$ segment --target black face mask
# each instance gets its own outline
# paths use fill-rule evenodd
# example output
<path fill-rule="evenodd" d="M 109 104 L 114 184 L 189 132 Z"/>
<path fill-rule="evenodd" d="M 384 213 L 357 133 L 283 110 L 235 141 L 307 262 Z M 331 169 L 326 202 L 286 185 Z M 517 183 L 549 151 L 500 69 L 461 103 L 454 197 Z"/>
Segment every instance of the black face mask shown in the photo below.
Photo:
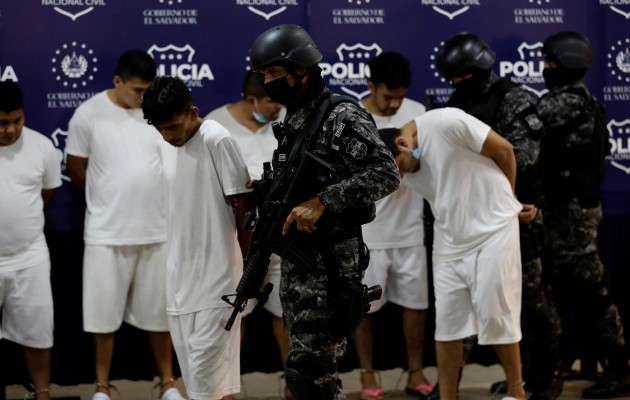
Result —
<path fill-rule="evenodd" d="M 577 69 L 555 68 L 545 68 L 542 74 L 547 88 L 551 89 L 565 86 L 578 81 L 582 79 L 585 74 L 586 70 L 584 69 Z"/>
<path fill-rule="evenodd" d="M 301 81 L 298 77 L 295 86 L 291 87 L 288 82 L 288 75 L 263 84 L 267 94 L 273 101 L 287 106 L 295 103 L 301 87 Z"/>
<path fill-rule="evenodd" d="M 474 75 L 457 83 L 453 85 L 457 93 L 461 96 L 468 98 L 474 98 L 480 96 L 483 92 L 483 90 L 487 81 L 487 77 L 484 75 Z"/>

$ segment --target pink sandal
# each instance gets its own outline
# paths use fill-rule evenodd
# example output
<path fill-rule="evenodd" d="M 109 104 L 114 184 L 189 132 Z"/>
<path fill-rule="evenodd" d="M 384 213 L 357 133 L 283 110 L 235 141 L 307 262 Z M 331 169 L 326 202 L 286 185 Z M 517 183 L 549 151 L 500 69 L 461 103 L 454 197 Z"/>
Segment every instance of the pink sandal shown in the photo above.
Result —
<path fill-rule="evenodd" d="M 405 391 L 407 395 L 414 396 L 418 396 L 422 398 L 426 398 L 433 390 L 433 386 L 429 384 L 421 384 L 414 387 L 408 387 L 410 386 L 405 387 Z M 421 392 L 426 390 L 426 393 Z"/>
<path fill-rule="evenodd" d="M 381 388 L 371 389 L 366 388 L 361 390 L 360 399 L 363 400 L 380 400 L 385 398 L 380 394 L 382 394 L 382 390 Z"/>

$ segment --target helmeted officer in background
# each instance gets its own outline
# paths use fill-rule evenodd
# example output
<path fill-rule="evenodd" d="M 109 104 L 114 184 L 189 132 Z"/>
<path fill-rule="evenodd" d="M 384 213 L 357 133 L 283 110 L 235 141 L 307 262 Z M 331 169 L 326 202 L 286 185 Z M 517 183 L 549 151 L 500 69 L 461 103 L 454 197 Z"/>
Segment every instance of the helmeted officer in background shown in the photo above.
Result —
<path fill-rule="evenodd" d="M 285 375 L 287 383 L 295 397 L 300 400 L 345 399 L 337 373 L 337 362 L 346 350 L 346 336 L 351 335 L 363 315 L 363 309 L 354 314 L 349 307 L 352 300 L 341 298 L 361 284 L 362 270 L 367 267 L 368 255 L 361 237 L 361 224 L 373 219 L 374 202 L 394 191 L 399 185 L 399 173 L 391 153 L 384 145 L 368 112 L 351 100 L 338 101 L 339 96 L 325 88 L 318 63 L 323 56 L 306 31 L 297 25 L 283 24 L 263 32 L 253 43 L 250 52 L 251 66 L 265 76 L 265 90 L 271 99 L 286 106 L 287 113 L 281 132 L 275 132 L 280 146 L 274 151 L 271 196 L 275 186 L 281 193 L 286 184 L 290 184 L 299 160 L 312 156 L 325 161 L 330 172 L 314 179 L 324 185 L 315 193 L 305 192 L 285 221 L 282 233 L 293 239 L 296 246 L 309 253 L 315 265 L 312 269 L 283 257 L 281 268 L 280 295 L 291 344 Z M 350 321 L 352 326 L 343 329 L 343 323 Z"/>
<path fill-rule="evenodd" d="M 605 114 L 582 81 L 593 60 L 593 49 L 588 39 L 577 32 L 561 32 L 548 37 L 544 42 L 542 50 L 545 60 L 544 79 L 549 92 L 540 99 L 537 109 L 547 131 L 541 145 L 540 163 L 545 201 L 543 206 L 548 245 L 553 268 L 553 294 L 564 322 L 570 307 L 575 307 L 581 320 L 576 328 L 582 332 L 597 331 L 587 346 L 593 349 L 593 340 L 599 345 L 606 361 L 604 377 L 593 386 L 585 388 L 582 398 L 610 398 L 630 394 L 629 368 L 624 346 L 624 335 L 618 311 L 608 294 L 603 278 L 604 268 L 598 255 L 597 233 L 602 217 L 599 185 L 603 177 L 605 157 L 609 150 Z"/>
<path fill-rule="evenodd" d="M 560 325 L 554 305 L 548 299 L 543 289 L 542 278 L 543 223 L 540 209 L 540 186 L 536 174 L 541 139 L 544 129 L 536 109 L 537 96 L 507 79 L 498 77 L 492 69 L 496 57 L 494 52 L 479 36 L 469 33 L 460 33 L 448 40 L 437 53 L 437 64 L 440 74 L 452 83 L 455 90 L 445 106 L 459 108 L 485 122 L 513 145 L 517 165 L 516 194 L 524 209 L 519 215 L 523 277 L 521 323 L 523 334 L 521 349 L 523 360 L 523 374 L 527 390 L 532 393 L 529 399 L 553 399 L 559 396 L 562 389 L 562 377 L 559 362 L 558 344 L 560 333 Z"/>

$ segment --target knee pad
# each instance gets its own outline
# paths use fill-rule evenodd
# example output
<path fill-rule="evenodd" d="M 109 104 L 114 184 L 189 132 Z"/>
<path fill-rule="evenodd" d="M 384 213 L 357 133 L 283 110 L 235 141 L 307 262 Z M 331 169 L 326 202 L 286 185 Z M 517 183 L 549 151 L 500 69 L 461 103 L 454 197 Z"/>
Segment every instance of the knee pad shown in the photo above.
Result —
<path fill-rule="evenodd" d="M 298 400 L 333 400 L 337 389 L 335 382 L 328 382 L 321 386 L 315 384 L 315 379 L 329 373 L 322 366 L 316 367 L 304 368 L 305 364 L 293 364 L 285 369 L 285 379 L 286 383 L 294 397 Z"/>

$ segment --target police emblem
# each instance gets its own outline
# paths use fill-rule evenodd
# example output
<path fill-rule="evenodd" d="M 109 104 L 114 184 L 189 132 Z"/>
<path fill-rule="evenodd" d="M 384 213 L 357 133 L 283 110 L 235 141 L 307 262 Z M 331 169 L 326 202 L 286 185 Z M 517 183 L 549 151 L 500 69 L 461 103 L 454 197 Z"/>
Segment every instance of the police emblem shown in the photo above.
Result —
<path fill-rule="evenodd" d="M 367 145 L 364 143 L 358 141 L 357 139 L 353 138 L 348 144 L 346 148 L 346 152 L 356 159 L 360 159 L 364 158 L 367 154 Z"/>
<path fill-rule="evenodd" d="M 531 128 L 529 129 L 536 130 L 536 131 L 542 129 L 543 127 L 542 123 L 536 114 L 530 114 L 525 117 L 526 124 Z"/>

